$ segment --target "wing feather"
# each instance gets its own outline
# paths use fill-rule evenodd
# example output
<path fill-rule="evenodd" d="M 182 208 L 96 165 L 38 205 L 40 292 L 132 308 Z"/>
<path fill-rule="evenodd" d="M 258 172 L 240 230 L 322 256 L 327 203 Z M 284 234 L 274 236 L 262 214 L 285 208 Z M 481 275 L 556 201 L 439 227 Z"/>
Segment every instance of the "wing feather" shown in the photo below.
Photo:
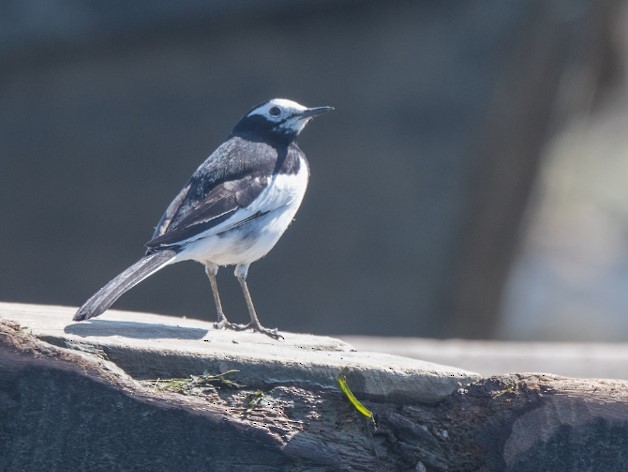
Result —
<path fill-rule="evenodd" d="M 221 223 L 230 217 L 240 208 L 246 207 L 256 198 L 268 184 L 268 180 L 275 170 L 279 154 L 277 149 L 270 145 L 233 136 L 219 147 L 197 169 L 180 192 L 170 204 L 158 223 L 151 240 L 147 244 L 148 252 L 159 246 L 175 245 L 188 239 Z"/>
<path fill-rule="evenodd" d="M 151 240 L 146 245 L 149 249 L 159 247 L 176 245 L 208 230 L 222 223 L 231 217 L 240 209 L 246 207 L 261 194 L 268 184 L 268 178 L 261 176 L 248 176 L 237 180 L 225 182 L 218 185 L 208 194 L 202 203 L 195 209 L 190 211 L 184 218 L 169 226 L 166 232 Z M 238 226 L 242 221 L 235 221 L 232 226 Z"/>

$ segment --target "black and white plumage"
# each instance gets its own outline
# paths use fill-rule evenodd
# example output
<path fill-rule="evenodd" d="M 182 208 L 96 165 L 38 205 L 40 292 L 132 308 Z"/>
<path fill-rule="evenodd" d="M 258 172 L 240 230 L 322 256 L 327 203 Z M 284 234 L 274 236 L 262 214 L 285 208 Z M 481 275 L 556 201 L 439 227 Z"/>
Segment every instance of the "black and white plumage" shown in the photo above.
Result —
<path fill-rule="evenodd" d="M 75 321 L 85 320 L 99 315 L 109 308 L 120 296 L 140 282 L 165 266 L 187 260 L 194 260 L 204 264 L 210 281 L 218 315 L 217 328 L 243 329 L 250 328 L 277 338 L 277 331 L 264 328 L 260 323 L 253 305 L 246 281 L 249 265 L 267 254 L 274 246 L 292 221 L 304 196 L 309 176 L 307 160 L 296 142 L 298 135 L 312 118 L 333 108 L 329 107 L 307 108 L 295 102 L 284 99 L 273 99 L 250 110 L 236 125 L 226 141 L 221 145 L 202 163 L 163 214 L 147 247 L 146 255 L 111 281 L 85 302 L 74 317 Z M 229 322 L 223 312 L 216 281 L 218 268 L 225 265 L 236 265 L 235 274 L 242 287 L 251 320 L 248 325 L 236 325 Z"/>

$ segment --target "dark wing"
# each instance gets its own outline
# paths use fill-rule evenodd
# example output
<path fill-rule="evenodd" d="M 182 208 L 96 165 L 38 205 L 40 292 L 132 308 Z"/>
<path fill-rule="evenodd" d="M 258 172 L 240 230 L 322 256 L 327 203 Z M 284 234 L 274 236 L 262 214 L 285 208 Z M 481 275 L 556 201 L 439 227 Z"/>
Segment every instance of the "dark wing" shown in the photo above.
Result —
<path fill-rule="evenodd" d="M 151 240 L 147 244 L 149 251 L 157 246 L 174 245 L 221 223 L 234 214 L 238 209 L 248 206 L 263 190 L 268 184 L 269 179 L 275 170 L 279 154 L 275 147 L 259 142 L 252 142 L 239 137 L 232 137 L 220 146 L 195 172 L 178 195 L 169 206 L 159 222 Z"/>
<path fill-rule="evenodd" d="M 267 185 L 269 180 L 267 176 L 259 175 L 257 176 L 247 176 L 240 179 L 224 182 L 214 187 L 199 206 L 195 209 L 188 212 L 184 218 L 169 226 L 165 233 L 149 241 L 146 246 L 151 248 L 175 245 L 207 230 L 227 220 L 239 209 L 244 208 L 257 198 Z M 236 226 L 242 223 L 237 221 L 231 226 Z"/>
<path fill-rule="evenodd" d="M 180 207 L 185 200 L 188 194 L 190 187 L 190 182 L 188 182 L 184 188 L 180 192 L 170 204 L 161 218 L 156 227 L 152 237 L 153 239 L 163 234 L 167 230 Z"/>

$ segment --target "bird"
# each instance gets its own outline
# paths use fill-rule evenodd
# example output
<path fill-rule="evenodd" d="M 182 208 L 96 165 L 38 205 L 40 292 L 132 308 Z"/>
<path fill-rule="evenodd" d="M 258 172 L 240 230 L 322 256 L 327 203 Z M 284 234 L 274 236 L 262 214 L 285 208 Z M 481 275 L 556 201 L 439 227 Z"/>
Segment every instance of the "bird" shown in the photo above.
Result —
<path fill-rule="evenodd" d="M 309 166 L 305 155 L 298 145 L 297 139 L 305 126 L 314 118 L 335 108 L 328 106 L 308 108 L 294 101 L 275 97 L 250 109 L 236 124 L 224 142 L 199 166 L 164 212 L 155 229 L 152 238 L 145 244 L 146 250 L 142 258 L 115 277 L 85 302 L 73 316 L 74 321 L 86 320 L 100 315 L 116 302 L 118 298 L 139 283 L 168 265 L 190 260 L 203 264 L 210 283 L 217 314 L 216 328 L 239 330 L 250 329 L 277 339 L 283 338 L 277 330 L 262 326 L 254 306 L 247 283 L 249 266 L 267 254 L 276 244 L 293 220 L 305 194 L 309 178 Z M 248 324 L 232 324 L 224 314 L 217 284 L 217 273 L 221 266 L 235 266 L 234 274 L 241 286 L 250 319 Z"/>

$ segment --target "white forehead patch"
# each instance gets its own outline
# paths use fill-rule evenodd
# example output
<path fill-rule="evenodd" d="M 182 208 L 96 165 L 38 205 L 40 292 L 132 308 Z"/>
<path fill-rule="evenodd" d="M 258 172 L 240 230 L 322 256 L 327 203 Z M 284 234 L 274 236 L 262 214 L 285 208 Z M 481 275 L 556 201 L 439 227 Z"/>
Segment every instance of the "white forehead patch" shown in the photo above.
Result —
<path fill-rule="evenodd" d="M 308 108 L 291 100 L 279 98 L 275 98 L 266 103 L 259 106 L 248 113 L 247 116 L 260 115 L 264 116 L 269 119 L 278 121 L 286 117 L 286 115 L 290 115 L 297 112 L 302 112 Z M 272 116 L 269 111 L 274 107 L 278 107 L 281 111 L 281 114 L 277 116 Z"/>

